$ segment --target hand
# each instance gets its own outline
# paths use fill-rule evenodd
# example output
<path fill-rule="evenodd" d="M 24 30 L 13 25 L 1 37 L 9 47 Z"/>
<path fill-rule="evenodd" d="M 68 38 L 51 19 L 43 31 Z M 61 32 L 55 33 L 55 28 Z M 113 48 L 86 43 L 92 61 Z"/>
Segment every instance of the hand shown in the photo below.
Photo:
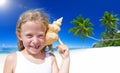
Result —
<path fill-rule="evenodd" d="M 69 54 L 69 50 L 67 46 L 63 44 L 61 40 L 60 41 L 60 37 L 58 40 L 60 44 L 61 45 L 59 45 L 56 47 L 59 53 L 62 57 L 62 59 L 69 59 L 70 58 Z"/>

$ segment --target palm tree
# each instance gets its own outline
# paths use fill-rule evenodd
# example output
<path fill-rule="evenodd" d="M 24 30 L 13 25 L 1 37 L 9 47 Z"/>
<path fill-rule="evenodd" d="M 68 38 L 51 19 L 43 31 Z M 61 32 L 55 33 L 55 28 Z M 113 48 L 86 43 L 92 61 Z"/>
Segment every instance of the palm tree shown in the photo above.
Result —
<path fill-rule="evenodd" d="M 74 27 L 69 30 L 69 32 L 73 32 L 74 34 L 74 36 L 80 36 L 82 40 L 83 40 L 88 37 L 89 38 L 96 40 L 99 40 L 95 38 L 90 36 L 90 35 L 94 34 L 93 31 L 93 27 L 92 29 L 93 24 L 91 23 L 89 18 L 84 19 L 81 14 L 80 16 L 79 16 L 75 19 L 73 19 L 71 23 L 76 26 L 74 26 Z"/>
<path fill-rule="evenodd" d="M 105 26 L 105 33 L 104 31 L 102 35 L 101 36 L 101 37 L 106 38 L 110 37 L 109 38 L 109 39 L 113 39 L 115 37 L 112 35 L 115 35 L 117 30 L 116 27 L 117 27 L 117 23 L 119 20 L 116 16 L 118 15 L 114 15 L 106 11 L 104 12 L 104 16 L 99 20 L 102 21 L 102 25 Z M 107 37 L 103 34 L 110 35 Z"/>
<path fill-rule="evenodd" d="M 100 20 L 101 21 L 103 26 L 105 27 L 105 31 L 101 34 L 101 39 L 103 40 L 99 40 L 101 41 L 97 44 L 100 44 L 100 42 L 104 42 L 102 43 L 104 47 L 109 46 L 115 46 L 117 42 L 118 45 L 118 40 L 119 42 L 120 38 L 117 37 L 118 32 L 117 34 L 118 29 L 117 31 L 117 26 L 119 19 L 118 20 L 117 15 L 114 15 L 106 11 L 105 10 L 104 15 Z"/>
<path fill-rule="evenodd" d="M 102 25 L 105 26 L 106 29 L 108 30 L 112 28 L 112 29 L 116 29 L 116 25 L 119 20 L 117 17 L 117 15 L 114 15 L 110 13 L 107 11 L 105 11 L 104 14 L 104 16 L 99 20 L 102 21 Z"/>

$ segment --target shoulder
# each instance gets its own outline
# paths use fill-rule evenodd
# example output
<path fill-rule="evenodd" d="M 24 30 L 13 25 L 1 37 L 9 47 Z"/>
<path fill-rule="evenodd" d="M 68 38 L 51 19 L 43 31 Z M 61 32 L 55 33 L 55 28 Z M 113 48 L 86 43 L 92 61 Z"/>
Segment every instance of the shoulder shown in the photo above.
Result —
<path fill-rule="evenodd" d="M 9 54 L 6 58 L 4 65 L 4 73 L 8 73 L 8 71 L 11 72 L 13 71 L 16 65 L 16 57 L 17 57 L 16 53 L 11 53 L 13 54 Z"/>
<path fill-rule="evenodd" d="M 13 54 L 9 54 L 6 58 L 5 63 L 9 65 L 13 65 L 11 66 L 15 65 L 17 57 L 17 54 L 15 53 L 11 53 Z"/>
<path fill-rule="evenodd" d="M 13 53 L 9 54 L 6 58 L 5 63 L 9 65 L 14 66 L 16 63 L 17 58 L 17 54 L 16 53 Z"/>
<path fill-rule="evenodd" d="M 13 54 L 9 54 L 6 58 L 6 61 L 10 62 L 14 62 L 12 61 L 16 60 L 17 54 L 15 53 L 11 53 Z"/>
<path fill-rule="evenodd" d="M 52 61 L 52 63 L 56 61 L 56 58 L 54 54 L 53 53 L 49 53 Z"/>
<path fill-rule="evenodd" d="M 55 55 L 53 53 L 49 53 L 51 58 L 55 58 Z"/>

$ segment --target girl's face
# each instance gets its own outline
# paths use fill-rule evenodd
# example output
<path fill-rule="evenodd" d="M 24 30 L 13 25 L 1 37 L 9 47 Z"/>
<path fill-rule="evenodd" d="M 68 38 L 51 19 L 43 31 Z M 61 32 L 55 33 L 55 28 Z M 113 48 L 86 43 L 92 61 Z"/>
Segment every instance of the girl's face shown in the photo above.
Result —
<path fill-rule="evenodd" d="M 44 25 L 40 23 L 33 21 L 29 21 L 27 22 L 21 26 L 20 40 L 22 41 L 25 48 L 25 50 L 28 50 L 26 51 L 32 54 L 36 54 L 40 53 L 41 50 L 45 47 L 44 42 L 45 44 L 45 30 L 46 32 Z"/>

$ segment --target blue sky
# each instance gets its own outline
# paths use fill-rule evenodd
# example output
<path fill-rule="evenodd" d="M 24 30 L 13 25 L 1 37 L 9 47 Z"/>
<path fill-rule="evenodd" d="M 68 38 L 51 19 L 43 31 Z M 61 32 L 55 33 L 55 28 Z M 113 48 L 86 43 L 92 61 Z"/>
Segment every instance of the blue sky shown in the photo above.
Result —
<path fill-rule="evenodd" d="M 105 11 L 108 11 L 114 14 L 118 14 L 119 19 L 120 17 L 120 4 L 119 6 L 120 0 L 7 0 L 7 3 L 9 3 L 5 5 L 0 7 L 0 47 L 3 46 L 16 46 L 17 44 L 17 40 L 15 32 L 16 26 L 17 21 L 20 15 L 20 14 L 29 9 L 39 8 L 43 8 L 45 12 L 49 14 L 50 16 L 50 22 L 57 19 L 61 17 L 63 17 L 63 21 L 62 23 L 61 30 L 59 33 L 59 35 L 62 41 L 71 48 L 73 47 L 76 48 L 85 48 L 92 47 L 93 44 L 99 42 L 88 38 L 83 41 L 81 39 L 78 35 L 78 37 L 74 37 L 72 33 L 68 33 L 68 30 L 74 26 L 70 23 L 73 19 L 75 19 L 78 15 L 82 14 L 84 18 L 90 18 L 90 21 L 94 24 L 93 29 L 94 27 L 94 35 L 91 35 L 94 37 L 98 39 L 100 39 L 100 35 L 104 30 L 104 28 L 100 25 L 101 23 L 99 20 L 103 15 Z M 54 44 L 54 48 L 57 44 L 58 46 L 58 42 L 55 42 Z"/>

